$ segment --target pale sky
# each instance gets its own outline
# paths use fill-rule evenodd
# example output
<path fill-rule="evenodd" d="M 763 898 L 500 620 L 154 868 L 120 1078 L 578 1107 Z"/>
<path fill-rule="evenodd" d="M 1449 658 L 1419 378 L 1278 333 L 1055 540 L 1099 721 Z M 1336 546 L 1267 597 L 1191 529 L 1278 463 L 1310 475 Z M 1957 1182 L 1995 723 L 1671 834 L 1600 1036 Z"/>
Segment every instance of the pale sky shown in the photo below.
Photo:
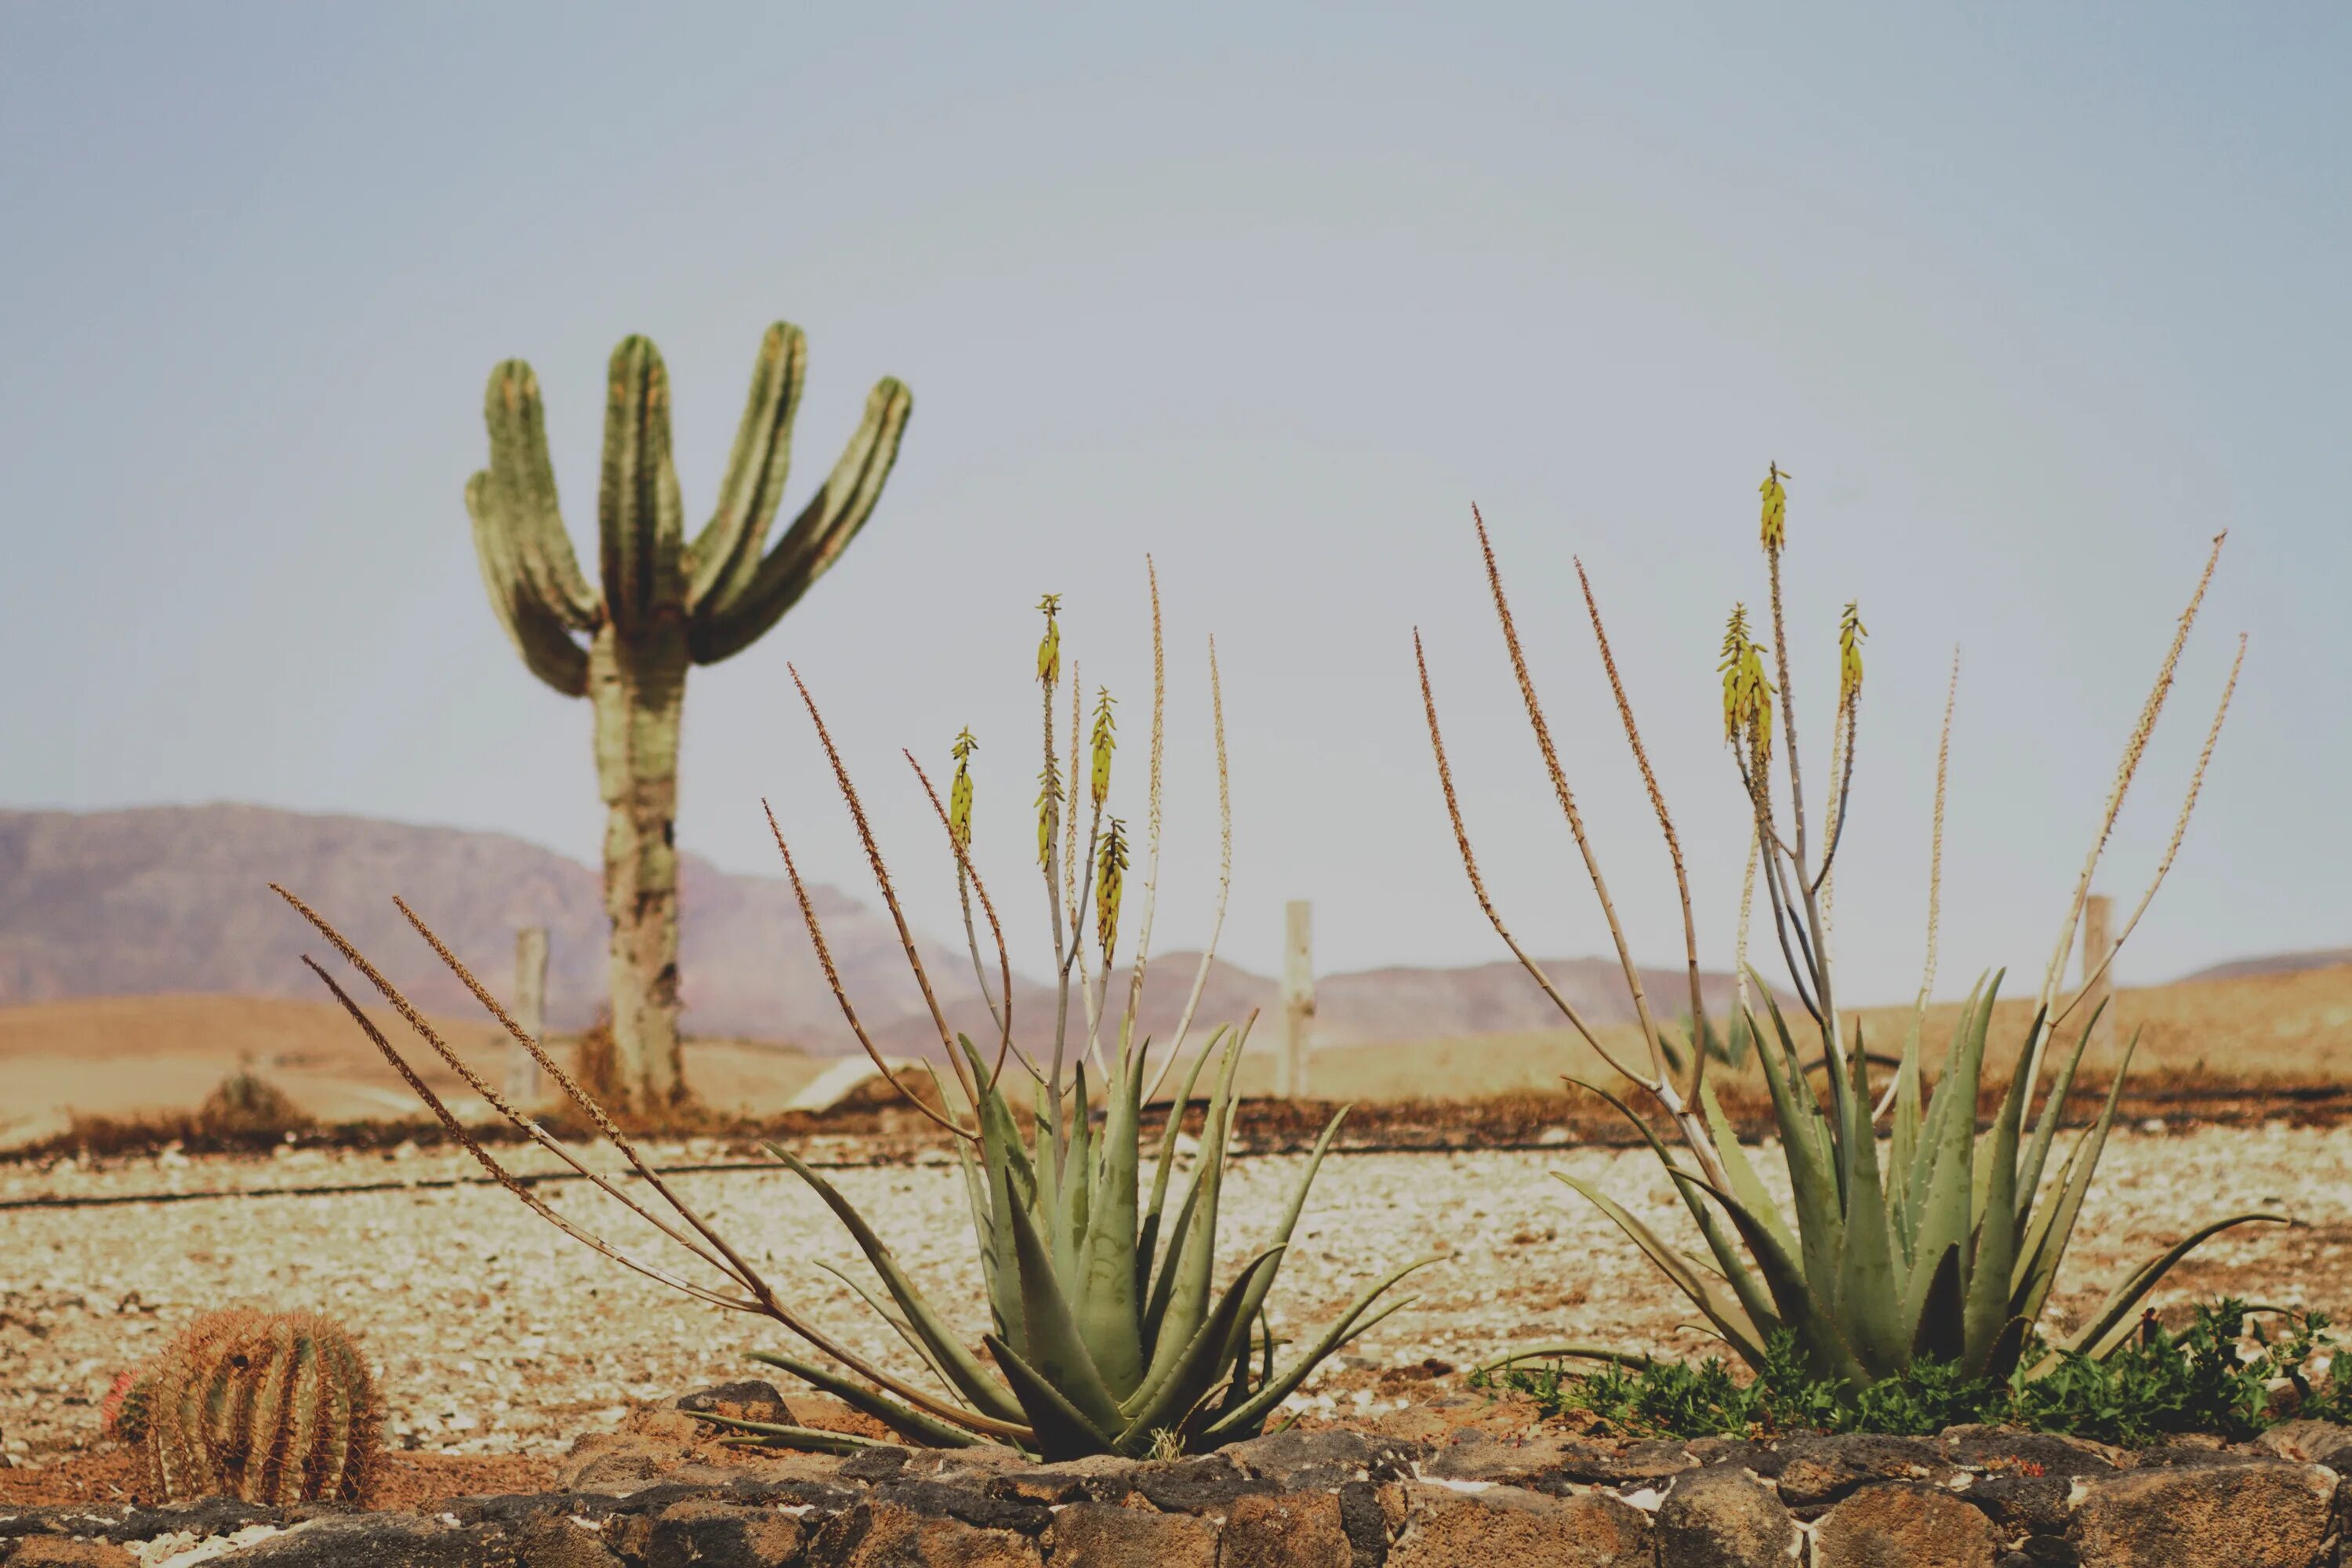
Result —
<path fill-rule="evenodd" d="M 981 735 L 980 835 L 1003 904 L 1029 932 L 1035 597 L 1064 595 L 1071 653 L 1122 697 L 1129 812 L 1147 726 L 1143 555 L 1158 559 L 1172 636 L 1171 837 L 1160 945 L 1202 940 L 1215 869 L 1202 646 L 1218 635 L 1231 732 L 1237 857 L 1226 955 L 1273 970 L 1284 899 L 1315 899 L 1322 968 L 1502 957 L 1455 861 L 1422 728 L 1409 637 L 1425 632 L 1474 828 L 1507 913 L 1537 950 L 1601 952 L 1607 938 L 1517 713 L 1467 525 L 1474 500 L 1493 526 L 1580 800 L 1641 953 L 1679 955 L 1672 884 L 1581 617 L 1570 557 L 1588 563 L 1692 859 L 1706 961 L 1727 962 L 1746 829 L 1718 723 L 1713 657 L 1730 602 L 1762 597 L 1754 493 L 1768 460 L 1790 470 L 1791 597 L 1804 737 L 1824 773 L 1836 610 L 1856 596 L 1873 633 L 1860 769 L 1837 905 L 1847 1000 L 1906 997 L 1919 977 L 1936 720 L 1953 644 L 1962 647 L 1939 992 L 2000 963 L 2038 979 L 2122 743 L 2215 531 L 2231 539 L 2103 885 L 2129 901 L 2155 863 L 2240 630 L 2251 651 L 2197 824 L 2121 974 L 2153 981 L 2236 954 L 2352 942 L 2346 447 L 2352 323 L 2352 13 L 2336 5 L 1811 7 L 1230 8 L 242 5 L 0 9 L 0 281 L 11 374 L 0 379 L 0 807 L 235 800 L 509 831 L 592 860 L 600 838 L 586 710 L 528 676 L 484 603 L 459 495 L 483 458 L 482 382 L 509 354 L 540 371 L 569 524 L 591 561 L 603 360 L 625 332 L 654 336 L 671 365 L 690 525 L 710 506 L 761 328 L 795 321 L 812 345 L 788 516 L 822 479 L 876 376 L 903 376 L 917 398 L 900 463 L 866 534 L 775 633 L 689 685 L 680 841 L 732 869 L 772 871 L 762 795 L 821 878 L 869 890 L 784 669 L 793 661 L 829 708 L 921 923 L 953 929 L 935 834 L 895 748 L 939 762 L 961 724 Z"/>

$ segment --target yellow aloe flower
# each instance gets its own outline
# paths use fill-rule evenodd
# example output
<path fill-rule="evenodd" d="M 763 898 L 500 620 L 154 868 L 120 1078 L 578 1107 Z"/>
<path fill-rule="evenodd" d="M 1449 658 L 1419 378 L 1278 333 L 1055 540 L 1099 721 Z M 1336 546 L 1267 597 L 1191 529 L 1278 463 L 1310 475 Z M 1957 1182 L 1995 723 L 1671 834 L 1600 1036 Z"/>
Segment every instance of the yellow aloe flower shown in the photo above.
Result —
<path fill-rule="evenodd" d="M 1059 595 L 1047 594 L 1041 599 L 1038 608 L 1044 613 L 1046 622 L 1045 629 L 1038 649 L 1037 663 L 1037 675 L 1041 683 L 1051 689 L 1058 682 L 1060 652 L 1057 618 L 1059 601 Z"/>
<path fill-rule="evenodd" d="M 1100 688 L 1091 738 L 1092 752 L 1091 787 L 1093 802 L 1098 809 L 1107 798 L 1109 789 L 1112 756 L 1116 744 L 1113 711 L 1114 700 L 1106 688 Z"/>
<path fill-rule="evenodd" d="M 1786 493 L 1782 480 L 1786 478 L 1774 463 L 1769 468 L 1767 479 L 1759 488 L 1762 498 L 1761 517 L 1761 542 L 1767 552 L 1777 554 L 1785 545 L 1785 524 Z"/>
<path fill-rule="evenodd" d="M 971 841 L 971 824 L 973 793 L 968 763 L 969 756 L 978 748 L 976 741 L 967 726 L 961 731 L 951 747 L 951 754 L 956 763 L 950 794 L 949 824 L 953 841 L 959 849 L 968 847 Z"/>
<path fill-rule="evenodd" d="M 1857 699 L 1863 684 L 1864 669 L 1860 646 L 1868 634 L 1858 615 L 1858 601 L 1850 601 L 1842 615 L 1840 631 L 1841 708 L 1848 706 Z"/>
<path fill-rule="evenodd" d="M 1110 963 L 1116 942 L 1124 872 L 1129 858 L 1121 820 L 1113 817 L 1108 825 L 1099 854 L 1096 898 L 1097 934 L 1107 971 Z"/>
<path fill-rule="evenodd" d="M 1773 684 L 1766 677 L 1760 647 L 1749 634 L 1743 605 L 1736 605 L 1727 623 L 1718 668 L 1723 677 L 1724 712 L 1727 742 L 1737 742 L 1745 736 L 1750 740 L 1759 762 L 1769 760 L 1771 743 Z"/>

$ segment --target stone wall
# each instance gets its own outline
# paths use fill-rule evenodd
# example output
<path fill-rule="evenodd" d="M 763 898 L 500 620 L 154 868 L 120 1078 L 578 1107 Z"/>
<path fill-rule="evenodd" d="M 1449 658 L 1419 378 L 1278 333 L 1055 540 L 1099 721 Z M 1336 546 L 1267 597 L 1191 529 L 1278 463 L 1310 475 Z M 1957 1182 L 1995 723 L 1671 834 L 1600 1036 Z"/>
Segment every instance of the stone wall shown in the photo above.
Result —
<path fill-rule="evenodd" d="M 1085 1568 L 2318 1568 L 2345 1561 L 2336 1463 L 2352 1464 L 2352 1432 L 2292 1423 L 2242 1448 L 2200 1442 L 2132 1453 L 2043 1435 L 1958 1427 L 1936 1438 L 1795 1436 L 1776 1441 L 1622 1442 L 1535 1434 L 1517 1442 L 1466 1429 L 1433 1442 L 1345 1429 L 1282 1433 L 1203 1457 L 1157 1463 L 1099 1459 L 1045 1468 L 993 1447 L 947 1454 L 882 1448 L 842 1459 L 792 1454 L 719 1465 L 683 1415 L 659 1412 L 578 1444 L 555 1493 L 460 1500 L 426 1514 L 258 1509 L 215 1500 L 192 1509 L 57 1509 L 0 1512 L 0 1565 L 154 1566 L 208 1546 L 221 1568 L 374 1563 L 383 1568 L 908 1568 L 928 1564 Z"/>

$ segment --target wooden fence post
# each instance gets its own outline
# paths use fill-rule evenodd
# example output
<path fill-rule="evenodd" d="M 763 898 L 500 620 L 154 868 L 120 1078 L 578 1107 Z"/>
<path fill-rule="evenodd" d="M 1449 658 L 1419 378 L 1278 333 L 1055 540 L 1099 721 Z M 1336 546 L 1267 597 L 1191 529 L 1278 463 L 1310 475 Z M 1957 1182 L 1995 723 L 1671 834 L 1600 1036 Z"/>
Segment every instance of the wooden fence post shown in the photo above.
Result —
<path fill-rule="evenodd" d="M 2112 1039 L 2116 1029 L 2112 1013 L 2113 977 L 2111 970 L 2102 971 L 2112 952 L 2112 899 L 2106 895 L 2090 894 L 2084 904 L 2082 963 L 2085 993 L 2080 1008 L 2086 1024 L 2094 1010 L 2106 1004 L 2106 1013 L 2100 1016 L 2091 1041 L 2091 1049 L 2103 1049 Z"/>
<path fill-rule="evenodd" d="M 1285 958 L 1282 985 L 1282 1056 L 1279 1090 L 1284 1099 L 1301 1100 L 1309 1093 L 1307 1067 L 1314 1010 L 1314 977 L 1311 946 L 1311 902 L 1295 900 L 1286 904 Z"/>
<path fill-rule="evenodd" d="M 519 1026 L 544 1045 L 549 937 L 544 927 L 528 927 L 517 931 L 514 1015 Z M 542 1075 L 536 1059 L 518 1043 L 509 1043 L 505 1090 L 509 1101 L 525 1108 L 538 1103 L 543 1094 Z"/>

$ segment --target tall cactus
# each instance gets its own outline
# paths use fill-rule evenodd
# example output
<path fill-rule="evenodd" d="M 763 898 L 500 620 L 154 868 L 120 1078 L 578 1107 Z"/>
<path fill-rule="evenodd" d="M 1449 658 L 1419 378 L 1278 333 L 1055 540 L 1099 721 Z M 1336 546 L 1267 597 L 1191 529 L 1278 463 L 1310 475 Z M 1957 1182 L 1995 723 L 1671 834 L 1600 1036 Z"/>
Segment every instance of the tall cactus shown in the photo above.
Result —
<path fill-rule="evenodd" d="M 673 1104 L 683 1096 L 677 1035 L 676 784 L 680 715 L 688 665 L 714 663 L 744 649 L 771 628 L 844 551 L 870 514 L 895 460 L 912 396 L 898 380 L 885 377 L 870 393 L 864 419 L 822 489 L 772 549 L 762 551 L 782 499 L 807 351 L 799 328 L 778 321 L 764 334 L 715 513 L 689 545 L 671 455 L 669 385 L 658 351 L 643 336 L 625 338 L 611 357 L 599 501 L 601 595 L 583 576 L 560 514 L 537 379 L 527 363 L 510 359 L 492 371 L 485 400 L 491 467 L 471 477 L 465 492 L 490 603 L 531 672 L 557 691 L 593 701 L 600 793 L 609 813 L 604 857 L 613 1032 L 624 1085 L 642 1104 Z"/>

